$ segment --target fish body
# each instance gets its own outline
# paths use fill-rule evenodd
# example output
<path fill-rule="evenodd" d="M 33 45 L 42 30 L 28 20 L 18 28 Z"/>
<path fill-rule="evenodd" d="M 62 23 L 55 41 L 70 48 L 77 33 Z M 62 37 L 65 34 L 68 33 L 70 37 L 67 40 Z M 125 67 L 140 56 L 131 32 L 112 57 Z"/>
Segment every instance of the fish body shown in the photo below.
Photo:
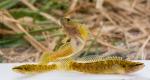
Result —
<path fill-rule="evenodd" d="M 101 61 L 86 63 L 82 63 L 74 62 L 70 63 L 69 67 L 67 67 L 71 70 L 82 72 L 86 73 L 99 74 L 122 74 L 135 72 L 143 68 L 144 66 L 144 64 L 139 62 L 135 62 L 123 60 L 104 60 L 106 61 Z"/>
<path fill-rule="evenodd" d="M 29 64 L 30 65 L 24 65 L 13 68 L 14 70 L 15 68 L 15 71 L 23 73 L 28 73 L 45 72 L 55 70 L 59 70 L 72 71 L 76 71 L 85 73 L 98 74 L 126 74 L 135 72 L 140 70 L 143 69 L 144 65 L 145 64 L 140 62 L 136 62 L 125 60 L 120 59 L 116 60 L 118 59 L 114 59 L 108 58 L 110 59 L 96 61 L 90 62 L 83 62 L 85 61 L 81 62 L 72 60 L 68 58 L 69 59 L 63 60 L 65 61 L 56 62 L 54 66 L 54 64 L 49 65 L 40 66 L 40 69 L 39 67 L 36 67 L 40 65 L 36 64 L 38 65 L 33 65 Z M 30 66 L 31 65 L 31 67 L 27 67 L 25 66 Z M 48 67 L 46 68 L 45 66 L 46 66 Z"/>

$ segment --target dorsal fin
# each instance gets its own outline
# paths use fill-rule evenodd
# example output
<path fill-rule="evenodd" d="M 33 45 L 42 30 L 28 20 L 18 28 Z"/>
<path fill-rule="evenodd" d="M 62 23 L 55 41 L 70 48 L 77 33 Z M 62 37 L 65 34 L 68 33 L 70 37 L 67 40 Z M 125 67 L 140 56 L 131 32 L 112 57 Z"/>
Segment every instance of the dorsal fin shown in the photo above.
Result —
<path fill-rule="evenodd" d="M 122 60 L 122 57 L 115 56 L 111 56 L 109 57 L 105 57 L 104 60 Z"/>
<path fill-rule="evenodd" d="M 91 55 L 93 56 L 88 56 L 77 59 L 75 60 L 78 62 L 84 63 L 95 62 L 99 61 L 112 60 L 122 60 L 122 57 L 113 56 L 107 57 L 100 56 L 96 55 Z"/>

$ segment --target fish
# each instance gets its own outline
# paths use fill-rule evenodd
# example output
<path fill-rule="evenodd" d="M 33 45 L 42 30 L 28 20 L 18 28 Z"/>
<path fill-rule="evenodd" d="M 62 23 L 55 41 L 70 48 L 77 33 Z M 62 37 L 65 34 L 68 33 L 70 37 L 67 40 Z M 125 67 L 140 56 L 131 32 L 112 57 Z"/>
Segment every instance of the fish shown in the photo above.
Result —
<path fill-rule="evenodd" d="M 122 58 L 118 57 L 108 57 L 104 58 L 95 58 L 96 59 L 95 61 L 94 58 L 93 58 L 90 59 L 94 59 L 93 60 L 89 60 L 89 62 L 85 57 L 84 61 L 83 59 L 78 59 L 76 60 L 69 58 L 55 62 L 55 64 L 48 65 L 44 65 L 42 66 L 37 64 L 37 65 L 28 64 L 19 66 L 13 68 L 13 70 L 21 73 L 34 73 L 45 72 L 50 71 L 57 70 L 72 71 L 79 72 L 87 74 L 127 74 L 131 73 L 136 72 L 144 68 L 145 64 L 141 62 L 137 62 L 128 60 L 123 60 Z M 40 70 L 39 67 L 36 66 L 40 66 Z"/>
<path fill-rule="evenodd" d="M 39 61 L 39 64 L 48 64 L 50 62 L 60 59 L 69 58 L 67 57 L 73 56 L 80 52 L 84 47 L 86 43 L 86 39 L 87 40 L 89 35 L 89 31 L 87 27 L 84 25 L 72 19 L 63 17 L 63 18 L 60 19 L 60 21 L 62 25 L 62 27 L 67 36 L 64 40 L 63 43 L 64 44 L 60 46 L 59 49 L 58 49 L 54 51 L 48 51 L 43 53 Z"/>

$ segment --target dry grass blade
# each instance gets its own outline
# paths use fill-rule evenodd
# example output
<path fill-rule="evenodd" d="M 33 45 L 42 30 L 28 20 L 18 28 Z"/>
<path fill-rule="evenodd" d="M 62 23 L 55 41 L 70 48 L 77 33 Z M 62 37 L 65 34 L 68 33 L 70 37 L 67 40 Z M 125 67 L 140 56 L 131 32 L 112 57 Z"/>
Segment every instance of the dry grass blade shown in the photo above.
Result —
<path fill-rule="evenodd" d="M 150 7 L 150 0 L 147 0 L 147 9 L 149 9 Z"/>
<path fill-rule="evenodd" d="M 10 30 L 2 29 L 0 29 L 0 34 L 5 35 L 10 34 L 14 34 L 14 32 Z"/>
<path fill-rule="evenodd" d="M 17 33 L 18 33 L 22 32 L 26 34 L 24 37 L 27 41 L 31 43 L 37 50 L 38 48 L 38 51 L 45 51 L 49 50 L 45 47 L 30 35 L 17 21 L 18 20 L 16 20 L 10 16 L 10 14 L 6 11 L 2 11 L 1 10 L 0 15 L 2 15 L 0 18 L 2 23 L 3 23 L 13 30 Z"/>
<path fill-rule="evenodd" d="M 13 61 L 13 58 L 9 57 L 5 55 L 4 54 L 0 49 L 0 55 L 4 57 L 3 58 L 7 59 L 8 60 Z"/>
<path fill-rule="evenodd" d="M 141 59 L 144 60 L 146 55 L 144 52 L 144 50 L 146 46 L 150 40 L 150 36 L 148 36 L 148 37 L 143 44 L 139 50 L 139 51 L 136 56 L 137 59 L 140 54 L 141 54 Z"/>
<path fill-rule="evenodd" d="M 16 25 L 22 32 L 26 34 L 25 39 L 26 37 L 26 41 L 27 39 L 32 45 L 38 49 L 38 50 L 44 52 L 42 51 L 47 51 L 49 50 L 45 47 L 35 39 L 23 28 L 20 24 L 16 23 Z"/>
<path fill-rule="evenodd" d="M 133 9 L 137 3 L 138 0 L 133 0 L 133 2 L 131 8 Z"/>
<path fill-rule="evenodd" d="M 74 10 L 74 9 L 76 6 L 78 2 L 78 0 L 72 0 L 72 3 L 69 9 L 69 12 L 73 10 Z"/>
<path fill-rule="evenodd" d="M 105 42 L 100 40 L 97 40 L 97 42 L 103 45 L 111 48 L 114 49 L 121 51 L 128 51 L 125 49 L 121 49 L 123 48 L 116 47 Z"/>
<path fill-rule="evenodd" d="M 38 13 L 47 19 L 50 20 L 59 25 L 60 25 L 60 22 L 54 17 L 49 14 L 42 12 L 40 12 Z M 20 1 L 32 10 L 35 11 L 37 11 L 39 10 L 27 1 L 29 0 L 22 0 Z"/>
<path fill-rule="evenodd" d="M 71 6 L 70 6 L 68 11 L 66 12 L 64 16 L 66 17 L 70 17 L 72 15 L 68 15 L 71 13 L 75 11 L 77 9 L 75 9 L 78 2 L 78 0 L 72 0 Z"/>
<path fill-rule="evenodd" d="M 109 16 L 108 12 L 105 11 L 105 9 L 98 9 L 102 15 L 106 17 L 113 25 L 116 25 L 116 22 Z"/>
<path fill-rule="evenodd" d="M 103 9 L 103 6 L 104 0 L 96 0 L 96 8 L 99 9 Z"/>

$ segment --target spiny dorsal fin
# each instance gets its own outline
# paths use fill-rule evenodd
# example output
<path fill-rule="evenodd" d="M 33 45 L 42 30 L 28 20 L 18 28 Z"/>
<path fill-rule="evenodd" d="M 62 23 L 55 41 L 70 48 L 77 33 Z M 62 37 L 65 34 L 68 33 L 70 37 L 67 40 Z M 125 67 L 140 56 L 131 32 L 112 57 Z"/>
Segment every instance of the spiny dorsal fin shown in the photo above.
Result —
<path fill-rule="evenodd" d="M 122 57 L 115 56 L 112 56 L 103 58 L 105 60 L 122 60 Z"/>
<path fill-rule="evenodd" d="M 57 63 L 66 64 L 67 62 L 67 64 L 71 62 L 75 62 L 75 59 L 73 57 L 70 57 L 66 58 L 58 59 L 52 62 Z"/>
<path fill-rule="evenodd" d="M 75 61 L 83 63 L 95 62 L 100 61 L 113 60 L 122 60 L 122 57 L 113 56 L 107 57 L 100 56 L 96 55 L 91 55 L 93 56 L 88 56 L 80 58 Z"/>

